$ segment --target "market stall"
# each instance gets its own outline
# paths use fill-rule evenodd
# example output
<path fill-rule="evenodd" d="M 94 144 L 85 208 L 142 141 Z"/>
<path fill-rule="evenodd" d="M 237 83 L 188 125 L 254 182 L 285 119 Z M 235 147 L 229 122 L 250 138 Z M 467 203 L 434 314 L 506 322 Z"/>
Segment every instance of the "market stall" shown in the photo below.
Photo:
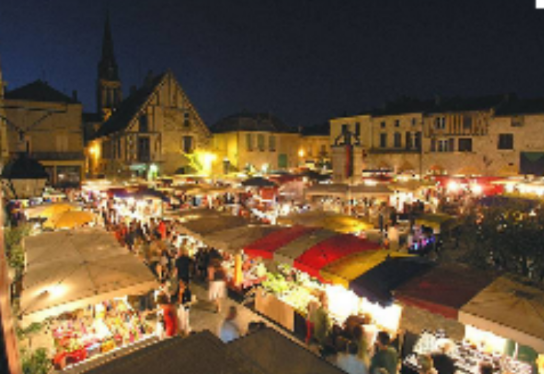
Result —
<path fill-rule="evenodd" d="M 296 225 L 298 226 L 289 227 L 273 232 L 258 240 L 247 245 L 243 248 L 245 253 L 253 257 L 260 257 L 264 259 L 272 259 L 275 251 L 286 245 L 296 239 L 316 230 L 317 229 Z"/>
<path fill-rule="evenodd" d="M 278 219 L 277 223 L 281 225 L 293 225 L 297 224 L 312 227 L 317 227 L 340 232 L 343 233 L 358 233 L 373 228 L 373 225 L 365 221 L 352 216 L 325 211 L 317 210 L 312 210 L 307 212 L 297 213 L 292 213 Z"/>
<path fill-rule="evenodd" d="M 212 233 L 237 227 L 245 226 L 249 223 L 245 218 L 229 215 L 220 215 L 215 217 L 204 217 L 184 222 L 181 222 L 178 228 L 180 232 L 202 241 L 203 241 L 205 236 Z"/>
<path fill-rule="evenodd" d="M 19 311 L 22 326 L 27 326 L 33 323 L 45 324 L 49 327 L 44 332 L 50 340 L 54 363 L 60 370 L 67 365 L 78 363 L 91 357 L 155 335 L 155 325 L 144 319 L 129 302 L 129 297 L 148 293 L 159 286 L 149 269 L 125 249 L 120 246 L 112 235 L 104 231 L 95 229 L 81 229 L 46 233 L 26 238 L 24 242 L 27 264 L 23 279 L 23 287 Z"/>

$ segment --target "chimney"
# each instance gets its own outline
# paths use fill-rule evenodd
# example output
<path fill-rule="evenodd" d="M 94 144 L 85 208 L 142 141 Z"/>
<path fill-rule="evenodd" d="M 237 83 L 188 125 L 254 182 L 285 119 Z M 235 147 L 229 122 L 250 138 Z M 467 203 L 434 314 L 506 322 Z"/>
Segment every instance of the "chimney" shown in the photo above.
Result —
<path fill-rule="evenodd" d="M 73 101 L 77 102 L 78 100 L 78 94 L 77 90 L 73 90 L 72 93 L 72 97 Z"/>

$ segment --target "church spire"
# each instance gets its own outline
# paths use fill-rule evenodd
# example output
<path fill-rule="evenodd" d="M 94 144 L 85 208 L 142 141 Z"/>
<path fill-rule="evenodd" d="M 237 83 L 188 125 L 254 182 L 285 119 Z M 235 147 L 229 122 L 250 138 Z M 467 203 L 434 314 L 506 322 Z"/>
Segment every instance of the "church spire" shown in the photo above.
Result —
<path fill-rule="evenodd" d="M 117 63 L 115 59 L 114 52 L 113 40 L 111 30 L 109 12 L 106 16 L 106 21 L 105 21 L 103 38 L 102 47 L 102 54 L 101 59 L 99 63 L 98 71 L 99 79 L 112 80 L 119 80 Z"/>
<path fill-rule="evenodd" d="M 97 98 L 97 110 L 107 119 L 118 106 L 122 99 L 121 83 L 118 72 L 118 68 L 114 54 L 113 40 L 111 30 L 109 12 L 106 16 L 102 45 L 102 52 L 101 59 L 98 65 Z"/>

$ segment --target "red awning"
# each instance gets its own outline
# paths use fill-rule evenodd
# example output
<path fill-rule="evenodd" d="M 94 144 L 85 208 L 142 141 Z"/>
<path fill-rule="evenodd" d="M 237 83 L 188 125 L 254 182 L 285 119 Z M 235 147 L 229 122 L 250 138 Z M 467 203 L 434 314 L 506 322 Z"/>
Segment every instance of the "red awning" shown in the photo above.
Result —
<path fill-rule="evenodd" d="M 379 244 L 358 237 L 350 234 L 339 234 L 323 241 L 310 248 L 295 260 L 294 265 L 296 268 L 313 276 L 321 279 L 319 273 L 320 269 L 327 265 L 348 255 L 358 252 L 370 250 L 376 250 L 380 248 Z"/>
<path fill-rule="evenodd" d="M 318 229 L 312 228 L 301 226 L 294 226 L 273 232 L 266 236 L 244 247 L 244 252 L 250 256 L 271 259 L 275 251 L 294 240 Z"/>
<path fill-rule="evenodd" d="M 456 264 L 443 264 L 438 266 L 421 276 L 414 278 L 403 285 L 395 291 L 395 298 L 406 304 L 414 306 L 448 318 L 457 320 L 459 309 L 473 298 L 477 294 L 491 283 L 495 277 L 490 274 L 472 269 L 468 267 Z"/>

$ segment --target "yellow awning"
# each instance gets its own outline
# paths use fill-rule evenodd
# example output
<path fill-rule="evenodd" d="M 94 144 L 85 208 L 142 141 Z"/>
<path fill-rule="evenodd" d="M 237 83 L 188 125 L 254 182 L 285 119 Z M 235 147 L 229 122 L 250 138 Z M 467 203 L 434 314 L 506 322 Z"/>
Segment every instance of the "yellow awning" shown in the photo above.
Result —
<path fill-rule="evenodd" d="M 355 233 L 373 228 L 372 224 L 351 216 L 333 213 L 318 211 L 299 214 L 292 214 L 288 216 L 279 218 L 277 222 L 284 225 L 303 225 L 313 227 L 318 227 L 342 233 Z"/>
<path fill-rule="evenodd" d="M 71 229 L 82 226 L 93 221 L 95 217 L 92 213 L 84 211 L 66 211 L 56 215 L 47 220 L 44 224 L 44 227 L 49 228 L 60 229 L 62 228 Z"/>
<path fill-rule="evenodd" d="M 393 258 L 398 257 L 413 257 L 409 254 L 384 250 L 379 250 L 375 251 L 368 251 L 356 253 L 345 257 L 326 266 L 320 271 L 320 275 L 327 281 L 337 284 L 342 285 L 347 288 L 352 280 L 358 277 L 386 260 L 388 256 Z"/>
<path fill-rule="evenodd" d="M 30 207 L 25 209 L 25 213 L 29 219 L 36 218 L 50 218 L 61 213 L 68 211 L 78 210 L 80 208 L 76 205 L 67 203 L 58 203 L 54 204 L 46 204 Z"/>

